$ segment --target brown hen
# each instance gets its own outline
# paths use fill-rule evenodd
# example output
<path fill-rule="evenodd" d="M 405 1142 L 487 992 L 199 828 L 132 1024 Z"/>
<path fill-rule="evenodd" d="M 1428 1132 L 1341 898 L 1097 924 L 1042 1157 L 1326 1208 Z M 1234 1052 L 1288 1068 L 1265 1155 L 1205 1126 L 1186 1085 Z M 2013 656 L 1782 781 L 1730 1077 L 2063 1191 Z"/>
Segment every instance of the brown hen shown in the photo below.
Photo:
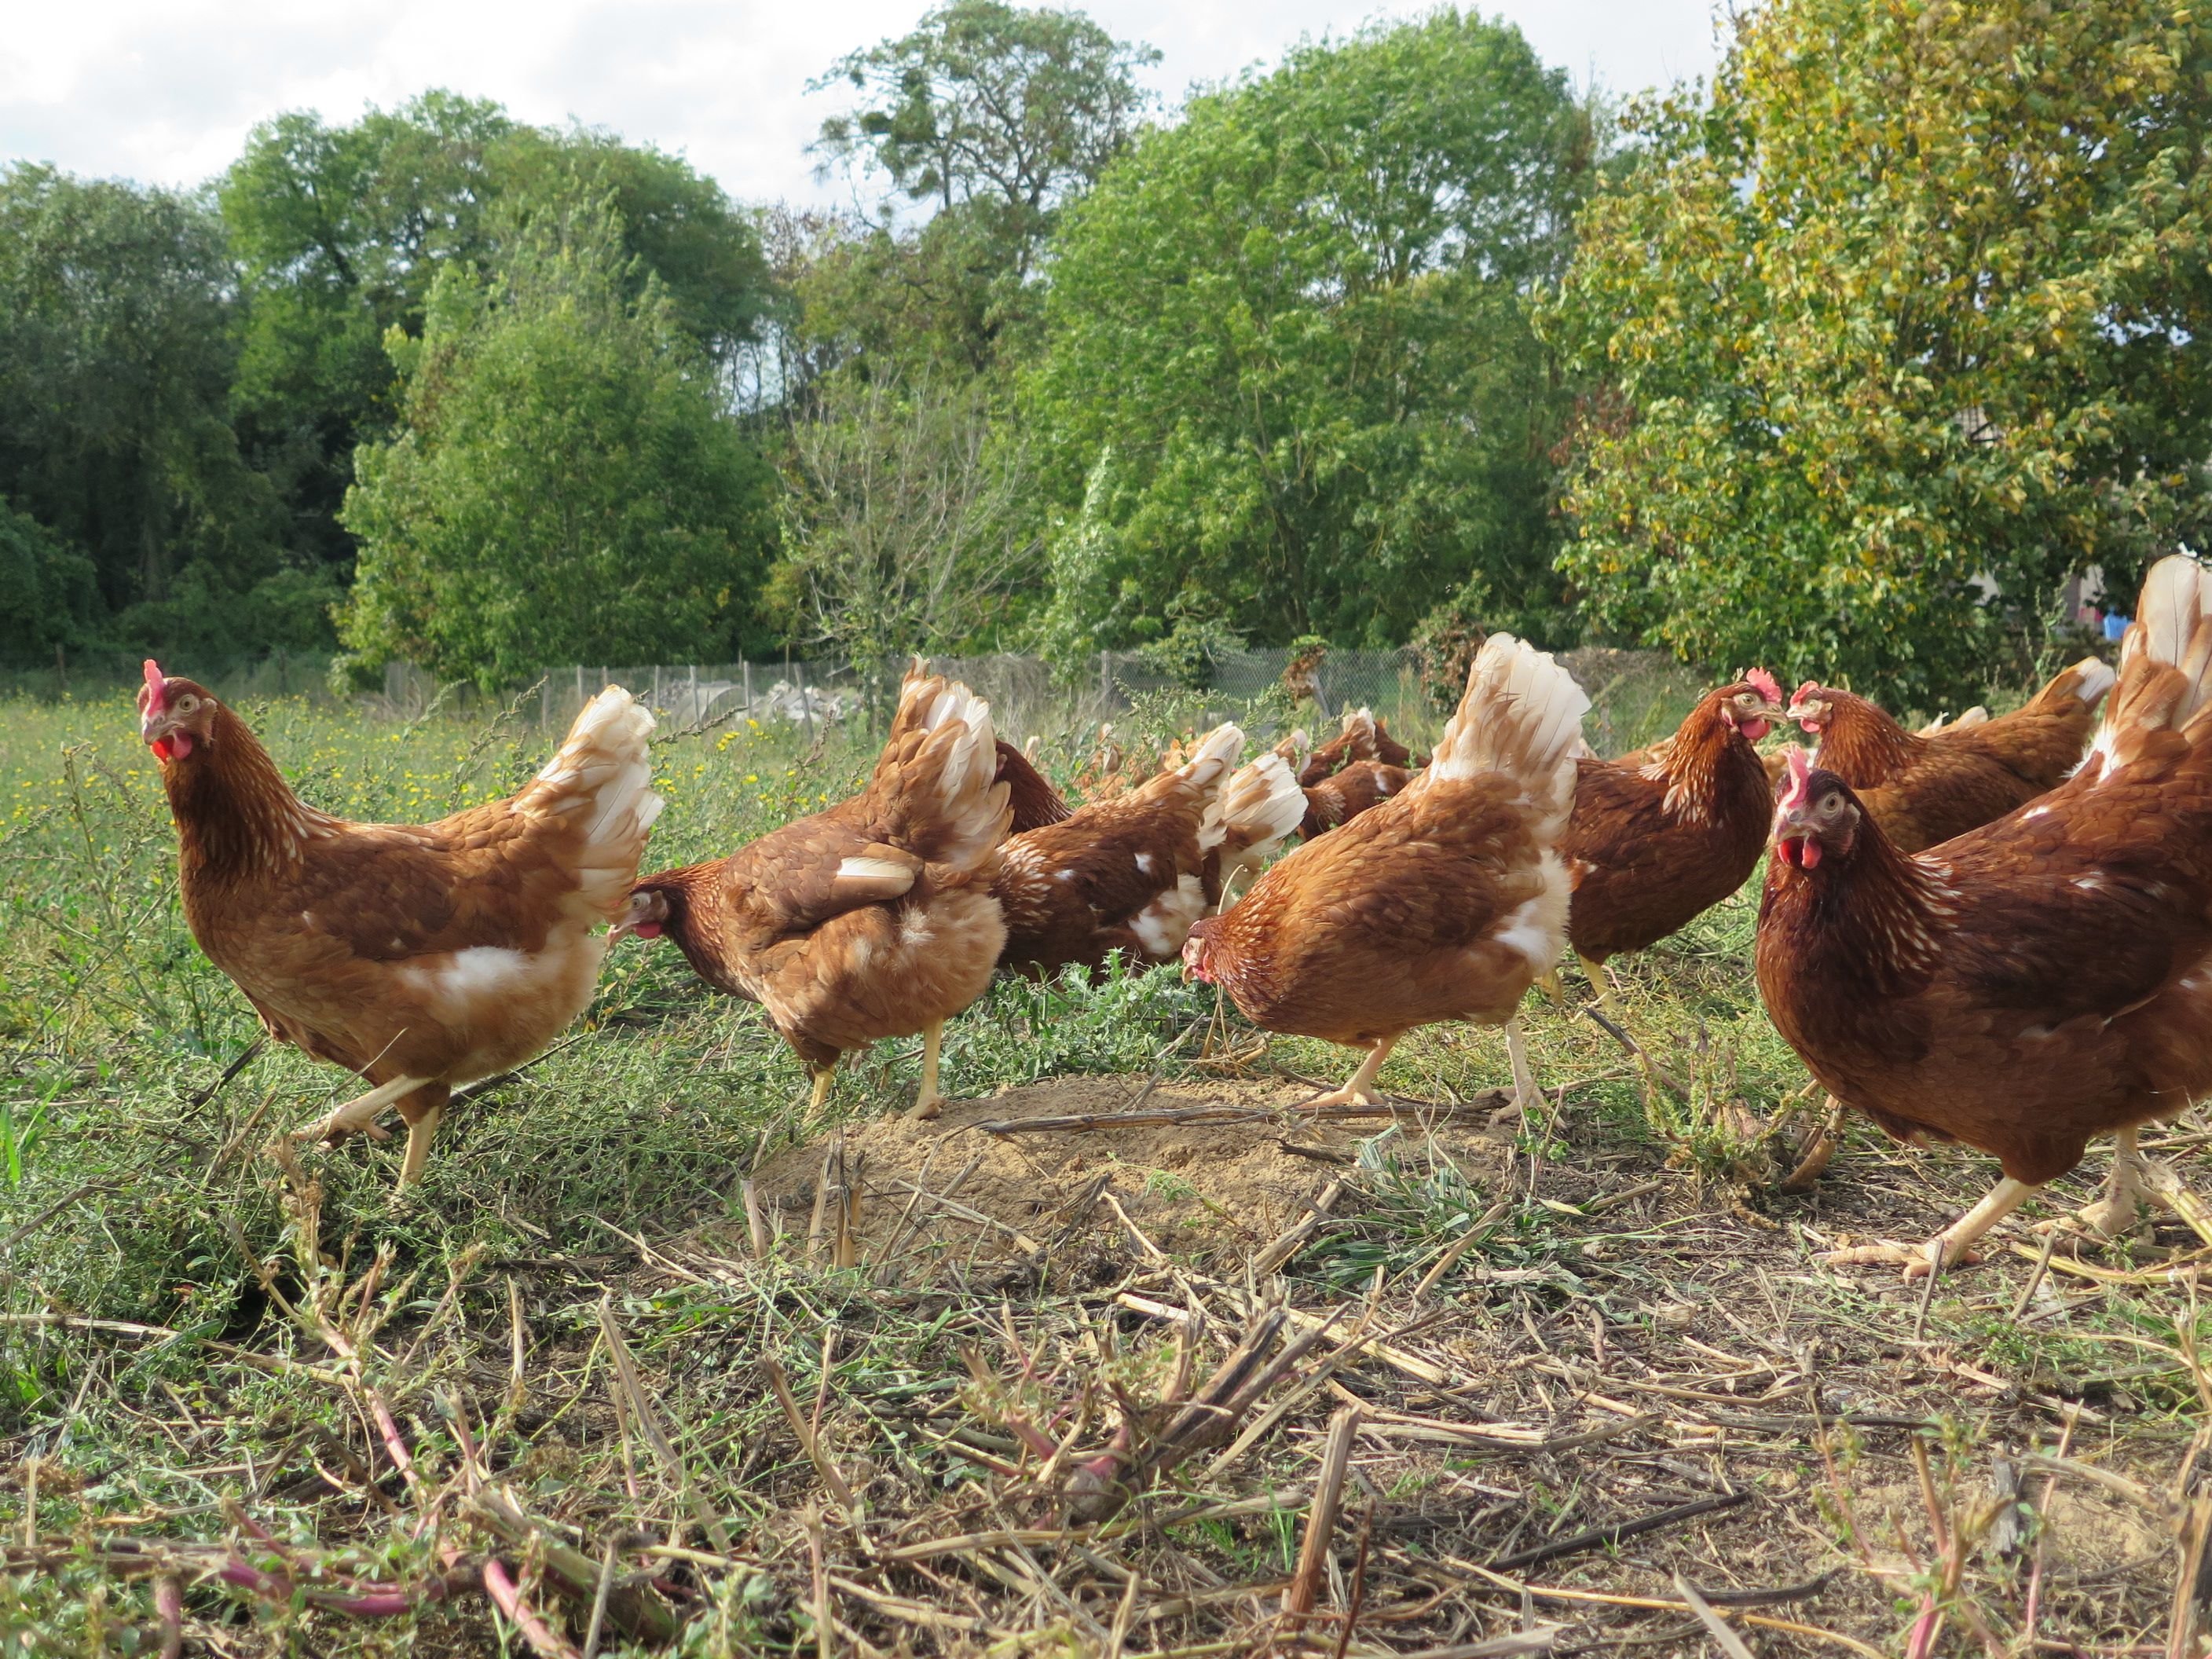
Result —
<path fill-rule="evenodd" d="M 1637 766 L 1586 757 L 1578 761 L 1574 811 L 1561 848 L 1574 888 L 1568 936 L 1601 1001 L 1607 989 L 1603 964 L 1613 955 L 1641 950 L 1671 934 L 1743 887 L 1765 849 L 1774 798 L 1765 765 L 1753 746 L 1783 714 L 1779 684 L 1765 670 L 1753 669 L 1741 681 L 1707 692 L 1670 738 L 1639 753 Z"/>
<path fill-rule="evenodd" d="M 1392 1045 L 1414 1027 L 1446 1019 L 1508 1024 L 1534 978 L 1550 970 L 1563 947 L 1569 887 L 1556 848 L 1572 805 L 1575 749 L 1588 698 L 1553 659 L 1504 634 L 1486 642 L 1471 670 L 1468 690 L 1429 766 L 1404 792 L 1278 861 L 1231 910 L 1194 927 L 1183 958 L 1195 976 L 1221 985 L 1247 1018 L 1270 1030 L 1308 1036 L 1369 1050 L 1348 1084 L 1312 1104 L 1367 1102 Z M 1514 1027 L 1508 1025 L 1517 1089 L 1526 1103 L 1534 1090 Z"/>
<path fill-rule="evenodd" d="M 1793 752 L 1792 777 L 1779 805 L 1755 951 L 1759 987 L 1775 1024 L 1828 1091 L 1902 1139 L 1957 1139 L 1998 1158 L 2004 1176 L 1982 1201 L 1924 1247 L 1888 1243 L 1844 1253 L 1840 1259 L 1902 1261 L 1911 1273 L 1952 1262 L 2039 1186 L 2076 1165 L 2090 1137 L 2112 1131 L 2120 1138 L 2106 1199 L 2085 1218 L 2108 1232 L 2131 1220 L 2140 1190 L 2136 1126 L 2177 1114 L 2212 1087 L 2212 572 L 2177 556 L 2153 568 L 2124 647 L 2117 693 L 2092 753 L 2073 776 L 2034 804 L 1915 857 L 1897 846 L 1844 778 Z"/>
<path fill-rule="evenodd" d="M 673 939 L 700 977 L 727 994 L 761 1002 L 780 1033 L 813 1072 L 815 1109 L 825 1102 L 839 1057 L 882 1039 L 922 1033 L 926 1047 L 915 1115 L 935 1115 L 943 1024 L 984 994 L 1006 938 L 1005 919 L 992 890 L 1011 814 L 1008 786 L 994 778 L 999 760 L 988 706 L 956 682 L 910 677 L 870 782 L 861 794 L 777 830 L 721 860 L 657 873 L 637 884 L 622 930 Z"/>
<path fill-rule="evenodd" d="M 538 1054 L 589 1004 L 608 939 L 602 927 L 621 914 L 660 799 L 649 789 L 650 714 L 620 688 L 605 689 L 580 714 L 556 755 L 520 793 L 422 826 L 363 824 L 333 817 L 301 802 L 246 724 L 196 682 L 165 676 L 149 660 L 138 700 L 143 736 L 157 757 L 180 843 L 179 871 L 185 918 L 202 949 L 244 992 L 271 1035 L 375 1085 L 298 1133 L 337 1139 L 359 1130 L 383 1139 L 374 1119 L 391 1104 L 409 1127 L 400 1185 L 417 1180 L 453 1088 L 513 1068 Z"/>
<path fill-rule="evenodd" d="M 2026 706 L 2005 716 L 1958 722 L 1927 735 L 1911 733 L 1869 699 L 1808 681 L 1796 692 L 1788 714 L 1818 739 L 1817 763 L 1847 781 L 1894 846 L 1905 852 L 1919 852 L 2002 816 L 2059 784 L 2079 762 L 2094 725 L 2096 708 L 2114 681 L 2112 669 L 2092 657 L 2059 673 Z"/>
<path fill-rule="evenodd" d="M 1072 963 L 1097 968 L 1116 950 L 1140 963 L 1172 960 L 1209 903 L 1206 872 L 1234 829 L 1243 854 L 1265 856 L 1269 827 L 1227 790 L 1244 738 L 1238 727 L 1225 724 L 1198 740 L 1188 760 L 1117 797 L 1080 808 L 1062 822 L 1014 836 L 1007 842 L 994 888 L 1006 915 L 1008 935 L 1000 965 L 1048 975 Z M 1242 814 L 1232 827 L 1225 805 Z M 1275 829 L 1272 838 L 1278 844 L 1286 830 Z"/>
<path fill-rule="evenodd" d="M 1316 748 L 1303 759 L 1297 780 L 1302 787 L 1310 788 L 1354 763 L 1369 762 L 1402 770 L 1412 769 L 1413 757 L 1405 746 L 1393 739 L 1370 708 L 1364 707 L 1346 712 L 1342 718 L 1339 735 Z"/>

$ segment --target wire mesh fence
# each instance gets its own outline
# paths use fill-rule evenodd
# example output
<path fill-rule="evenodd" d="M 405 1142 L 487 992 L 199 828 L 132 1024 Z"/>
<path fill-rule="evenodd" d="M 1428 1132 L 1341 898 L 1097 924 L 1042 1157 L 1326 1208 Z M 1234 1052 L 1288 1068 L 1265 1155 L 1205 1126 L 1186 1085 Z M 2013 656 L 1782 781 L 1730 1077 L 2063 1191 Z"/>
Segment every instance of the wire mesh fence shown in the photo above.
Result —
<path fill-rule="evenodd" d="M 1071 671 L 1017 654 L 932 658 L 932 669 L 966 684 L 991 703 L 998 730 L 1015 741 L 1081 732 L 1125 717 L 1146 699 L 1171 698 L 1194 720 L 1250 719 L 1256 708 L 1328 728 L 1351 709 L 1365 707 L 1407 738 L 1434 735 L 1452 700 L 1410 650 L 1295 653 L 1285 649 L 1215 652 L 1179 673 L 1140 653 L 1101 653 Z M 586 702 L 606 685 L 621 684 L 646 702 L 671 730 L 718 726 L 744 719 L 817 731 L 853 719 L 879 724 L 896 705 L 902 666 L 795 659 L 708 665 L 568 665 L 549 670 L 524 707 L 548 731 L 564 729 Z M 1653 652 L 1585 648 L 1564 653 L 1562 659 L 1591 694 L 1594 706 L 1586 727 L 1594 750 L 1607 754 L 1641 745 L 1672 730 L 1703 689 L 1696 672 Z M 396 665 L 387 672 L 386 696 L 398 713 L 418 714 L 439 694 L 435 684 L 418 671 Z"/>
<path fill-rule="evenodd" d="M 1008 653 L 931 659 L 932 669 L 966 683 L 992 704 L 996 726 L 1011 738 L 1079 737 L 1137 710 L 1171 704 L 1177 719 L 1257 720 L 1253 735 L 1277 724 L 1304 724 L 1324 732 L 1346 711 L 1365 706 L 1409 741 L 1433 737 L 1449 708 L 1451 692 L 1412 650 L 1334 650 L 1301 654 L 1276 649 L 1218 649 L 1172 669 L 1143 653 L 1104 653 L 1058 668 L 1035 656 Z M 586 702 L 605 686 L 621 684 L 647 702 L 668 732 L 721 726 L 750 719 L 815 732 L 854 720 L 878 727 L 896 705 L 903 664 L 859 665 L 839 659 L 795 657 L 713 664 L 565 665 L 549 669 L 532 684 L 494 698 L 465 682 L 441 682 L 411 664 L 388 664 L 374 707 L 389 716 L 416 720 L 434 709 L 464 716 L 514 701 L 520 717 L 550 732 L 563 732 Z M 1698 673 L 1656 652 L 1581 647 L 1561 657 L 1594 699 L 1585 730 L 1597 753 L 1619 753 L 1670 732 L 1704 687 Z M 332 689 L 327 657 L 278 653 L 251 659 L 173 665 L 234 702 L 298 696 L 319 702 L 355 701 Z M 41 697 L 107 696 L 139 680 L 137 658 L 112 652 L 77 653 L 50 670 L 21 671 L 0 678 L 0 691 Z"/>
<path fill-rule="evenodd" d="M 1429 705 L 1417 660 L 1409 651 L 1331 653 L 1308 665 L 1284 650 L 1217 653 L 1182 675 L 1135 653 L 1102 653 L 1068 672 L 1033 656 L 1006 654 L 931 658 L 932 670 L 962 681 L 992 703 L 995 724 L 1015 739 L 1081 729 L 1129 713 L 1138 697 L 1182 692 L 1203 712 L 1225 717 L 1244 712 L 1273 691 L 1282 691 L 1285 708 L 1309 702 L 1330 722 L 1352 708 L 1368 707 L 1395 727 L 1419 726 Z M 903 666 L 797 659 L 691 665 L 568 665 L 548 670 L 523 708 L 547 729 L 562 727 L 605 685 L 624 685 L 677 729 L 744 719 L 816 728 L 854 719 L 879 720 L 895 707 Z M 385 696 L 398 714 L 418 715 L 442 695 L 432 678 L 406 665 L 392 665 L 386 672 Z"/>

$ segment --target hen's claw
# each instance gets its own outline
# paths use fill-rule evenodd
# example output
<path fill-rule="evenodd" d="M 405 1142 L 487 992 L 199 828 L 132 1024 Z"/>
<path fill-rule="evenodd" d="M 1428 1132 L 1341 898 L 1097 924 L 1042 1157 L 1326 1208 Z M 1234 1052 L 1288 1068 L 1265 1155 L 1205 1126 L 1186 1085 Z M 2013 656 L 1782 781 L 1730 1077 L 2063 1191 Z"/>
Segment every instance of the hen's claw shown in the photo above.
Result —
<path fill-rule="evenodd" d="M 290 1133 L 295 1141 L 321 1139 L 334 1144 L 353 1133 L 365 1133 L 374 1139 L 389 1139 L 389 1132 L 378 1127 L 374 1121 L 386 1107 L 424 1086 L 428 1079 L 404 1076 L 392 1079 L 335 1109 L 320 1120 Z"/>
<path fill-rule="evenodd" d="M 1376 1104 L 1380 1097 L 1373 1089 L 1382 1064 L 1398 1039 L 1394 1036 L 1376 1042 L 1349 1080 L 1340 1088 L 1300 1103 L 1296 1109 L 1312 1110 L 1330 1106 Z"/>
<path fill-rule="evenodd" d="M 1347 1085 L 1298 1103 L 1292 1110 L 1308 1111 L 1335 1106 L 1367 1106 L 1377 1103 L 1378 1097 L 1367 1090 Z"/>
<path fill-rule="evenodd" d="M 1935 1253 L 1941 1239 L 1915 1243 L 1900 1241 L 1884 1241 L 1826 1252 L 1815 1258 L 1826 1266 L 1898 1265 L 1903 1267 L 1903 1277 L 1908 1283 L 1927 1277 L 1935 1268 Z M 1946 1268 L 1978 1263 L 1985 1259 L 1979 1251 L 1969 1247 L 1963 1249 L 1946 1249 L 1942 1264 Z"/>

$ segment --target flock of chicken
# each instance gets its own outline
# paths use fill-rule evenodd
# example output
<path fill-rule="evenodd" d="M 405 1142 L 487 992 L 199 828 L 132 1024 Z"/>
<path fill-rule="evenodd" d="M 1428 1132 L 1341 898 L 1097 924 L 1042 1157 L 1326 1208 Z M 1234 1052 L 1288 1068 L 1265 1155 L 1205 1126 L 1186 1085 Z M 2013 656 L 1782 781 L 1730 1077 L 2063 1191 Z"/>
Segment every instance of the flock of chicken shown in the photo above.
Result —
<path fill-rule="evenodd" d="M 918 1115 L 935 1114 L 942 1027 L 983 994 L 994 973 L 1177 958 L 1260 1025 L 1366 1051 L 1333 1103 L 1368 1100 L 1392 1046 L 1417 1026 L 1451 1019 L 1504 1026 L 1521 1097 L 1534 1090 L 1514 1015 L 1571 946 L 1602 1000 L 1606 959 L 1648 946 L 1740 889 L 1771 846 L 1755 955 L 1759 985 L 1774 1024 L 1826 1088 L 1899 1137 L 1957 1139 L 1996 1156 L 2005 1176 L 1980 1204 L 1928 1243 L 1863 1246 L 1850 1257 L 1939 1272 L 2042 1183 L 2075 1167 L 2092 1134 L 2118 1135 L 2108 1192 L 2084 1217 L 2108 1234 L 2133 1224 L 2138 1200 L 2176 1192 L 2137 1155 L 2135 1130 L 2212 1091 L 2212 570 L 2176 556 L 2153 569 L 2115 672 L 2092 659 L 2066 671 L 2017 713 L 1910 732 L 1864 698 L 1808 682 L 1789 700 L 1764 670 L 1708 693 L 1667 741 L 1608 762 L 1582 741 L 1588 697 L 1553 659 L 1504 634 L 1486 642 L 1433 754 L 1419 763 L 1362 712 L 1310 755 L 1290 742 L 1241 765 L 1243 733 L 1223 725 L 1142 782 L 1071 809 L 1021 751 L 996 738 L 986 703 L 916 665 L 866 789 L 717 860 L 637 878 L 659 799 L 649 787 L 649 714 L 617 687 L 591 702 L 552 760 L 520 794 L 422 827 L 349 823 L 302 804 L 246 724 L 200 686 L 148 665 L 138 708 L 179 830 L 183 901 L 193 934 L 280 1038 L 373 1085 L 299 1133 L 338 1139 L 395 1107 L 410 1130 L 400 1181 L 416 1178 L 452 1090 L 535 1055 L 585 1008 L 612 939 L 669 938 L 708 984 L 761 1004 L 826 1095 L 840 1056 L 887 1037 L 924 1036 Z M 1786 718 L 1818 740 L 1771 762 L 1753 745 Z"/>

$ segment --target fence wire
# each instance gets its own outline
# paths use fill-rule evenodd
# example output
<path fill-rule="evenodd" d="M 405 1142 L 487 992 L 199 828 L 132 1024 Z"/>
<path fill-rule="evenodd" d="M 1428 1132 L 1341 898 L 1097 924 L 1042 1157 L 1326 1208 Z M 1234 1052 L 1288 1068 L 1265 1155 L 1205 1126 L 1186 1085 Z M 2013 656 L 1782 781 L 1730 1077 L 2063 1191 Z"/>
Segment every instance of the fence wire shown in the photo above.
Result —
<path fill-rule="evenodd" d="M 1201 719 L 1251 718 L 1255 709 L 1308 724 L 1322 736 L 1348 710 L 1364 707 L 1408 738 L 1433 734 L 1448 708 L 1412 651 L 1333 651 L 1312 661 L 1280 648 L 1214 653 L 1191 675 L 1179 677 L 1136 653 L 1102 653 L 1070 675 L 1035 657 L 1012 654 L 932 658 L 932 670 L 963 682 L 991 703 L 997 729 L 1015 741 L 1085 732 L 1129 715 L 1146 700 L 1170 699 Z M 697 665 L 566 665 L 548 671 L 526 709 L 548 732 L 564 729 L 587 700 L 610 684 L 629 688 L 672 731 L 747 720 L 818 730 L 857 718 L 878 726 L 896 705 L 902 666 L 858 665 L 835 659 L 789 659 Z M 1695 672 L 1652 652 L 1584 648 L 1561 656 L 1594 699 L 1587 728 L 1593 748 L 1603 754 L 1639 746 L 1673 729 L 1703 688 Z M 419 671 L 397 665 L 386 672 L 386 696 L 400 714 L 418 714 L 439 693 L 434 682 Z"/>

